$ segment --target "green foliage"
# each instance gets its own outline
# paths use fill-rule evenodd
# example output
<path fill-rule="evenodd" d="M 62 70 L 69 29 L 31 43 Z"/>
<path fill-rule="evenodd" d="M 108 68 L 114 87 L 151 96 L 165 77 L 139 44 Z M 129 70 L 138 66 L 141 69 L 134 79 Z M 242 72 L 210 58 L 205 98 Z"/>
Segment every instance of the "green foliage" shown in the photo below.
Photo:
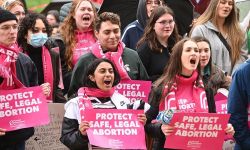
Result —
<path fill-rule="evenodd" d="M 46 6 L 48 4 L 52 1 L 50 0 L 25 0 L 28 10 L 31 10 L 37 12 L 41 12 Z"/>
<path fill-rule="evenodd" d="M 250 0 L 245 0 L 247 1 L 241 1 L 236 3 L 236 5 L 240 10 L 240 20 L 241 22 L 248 13 L 250 9 L 249 8 L 250 4 Z"/>

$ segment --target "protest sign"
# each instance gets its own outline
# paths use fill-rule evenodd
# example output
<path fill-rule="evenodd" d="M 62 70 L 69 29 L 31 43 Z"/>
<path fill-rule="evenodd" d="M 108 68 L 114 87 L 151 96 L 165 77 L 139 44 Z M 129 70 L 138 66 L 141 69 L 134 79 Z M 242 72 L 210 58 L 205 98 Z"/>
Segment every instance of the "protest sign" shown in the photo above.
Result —
<path fill-rule="evenodd" d="M 226 96 L 223 94 L 219 92 L 220 93 L 217 93 L 214 97 L 215 102 L 216 106 L 216 112 L 219 114 L 227 114 L 227 96 Z"/>
<path fill-rule="evenodd" d="M 16 130 L 18 129 L 30 127 L 47 124 L 49 123 L 48 110 L 48 106 L 46 102 L 46 98 L 44 95 L 40 86 L 35 87 L 25 88 L 10 90 L 1 90 L 0 95 L 0 117 L 1 119 L 0 126 L 8 131 Z"/>
<path fill-rule="evenodd" d="M 137 100 L 143 100 L 144 102 L 148 102 L 148 96 L 151 89 L 151 81 L 132 80 L 121 80 L 121 82 L 116 86 L 116 90 L 121 94 L 130 99 L 130 102 L 133 102 Z"/>
<path fill-rule="evenodd" d="M 174 115 L 171 121 L 170 125 L 175 127 L 174 132 L 170 135 L 166 137 L 166 141 L 164 146 L 165 148 L 182 149 L 189 149 L 196 150 L 194 149 L 201 150 L 199 149 L 206 150 L 218 150 L 222 149 L 222 146 L 224 141 L 225 133 L 224 129 L 226 128 L 230 114 L 202 113 L 174 113 Z"/>
<path fill-rule="evenodd" d="M 138 121 L 137 114 L 143 114 L 143 110 L 131 110 L 123 109 L 125 110 L 111 109 L 94 109 L 90 111 L 85 111 L 85 120 L 90 122 L 90 127 L 87 131 L 88 138 L 91 145 L 93 145 L 105 148 L 120 149 L 146 149 L 145 143 L 145 139 L 144 126 L 141 122 Z"/>
<path fill-rule="evenodd" d="M 62 123 L 65 111 L 64 110 L 64 104 L 55 103 L 51 103 L 47 105 L 49 105 L 49 109 L 50 123 L 47 125 L 36 127 L 35 128 L 35 133 L 30 139 L 26 141 L 26 144 L 25 149 L 28 150 L 68 150 L 68 148 L 61 143 L 59 139 L 60 139 L 62 126 Z"/>

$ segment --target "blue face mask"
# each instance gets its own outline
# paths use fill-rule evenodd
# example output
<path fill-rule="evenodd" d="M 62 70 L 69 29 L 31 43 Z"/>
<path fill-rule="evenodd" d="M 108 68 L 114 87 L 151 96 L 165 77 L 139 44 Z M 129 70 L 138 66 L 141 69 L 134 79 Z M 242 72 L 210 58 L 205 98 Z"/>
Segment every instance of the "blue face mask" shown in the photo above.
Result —
<path fill-rule="evenodd" d="M 42 47 L 48 39 L 48 38 L 47 34 L 43 33 L 35 33 L 37 34 L 32 34 L 31 36 L 30 43 L 28 43 L 34 47 Z"/>

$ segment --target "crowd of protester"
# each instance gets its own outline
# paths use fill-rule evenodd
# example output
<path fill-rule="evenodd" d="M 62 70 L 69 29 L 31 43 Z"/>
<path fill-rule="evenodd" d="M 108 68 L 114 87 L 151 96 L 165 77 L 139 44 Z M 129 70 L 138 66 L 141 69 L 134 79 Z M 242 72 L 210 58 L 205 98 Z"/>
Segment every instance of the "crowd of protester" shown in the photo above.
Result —
<path fill-rule="evenodd" d="M 188 112 L 216 113 L 215 96 L 220 89 L 229 90 L 228 105 L 228 111 L 231 116 L 224 133 L 233 135 L 236 142 L 235 150 L 246 150 L 250 148 L 250 131 L 249 122 L 250 102 L 249 98 L 250 92 L 249 84 L 250 74 L 248 55 L 250 51 L 250 29 L 250 12 L 244 20 L 244 27 L 239 21 L 239 13 L 234 0 L 192 0 L 194 8 L 194 20 L 185 30 L 186 34 L 178 32 L 182 30 L 176 20 L 181 18 L 173 10 L 167 0 L 139 0 L 136 19 L 121 32 L 121 18 L 117 14 L 110 12 L 104 12 L 100 15 L 91 0 L 75 0 L 64 5 L 60 11 L 50 10 L 46 15 L 33 12 L 25 12 L 24 4 L 18 0 L 0 0 L 0 59 L 0 90 L 10 90 L 28 87 L 41 86 L 42 92 L 46 97 L 47 103 L 64 103 L 66 111 L 62 123 L 62 132 L 60 140 L 64 145 L 71 149 L 88 149 L 90 146 L 86 130 L 90 127 L 89 122 L 81 120 L 80 107 L 85 101 L 90 101 L 94 109 L 129 109 L 129 99 L 114 90 L 115 86 L 122 81 L 131 80 L 137 80 L 152 81 L 152 85 L 148 103 L 143 103 L 144 114 L 138 114 L 138 119 L 144 126 L 147 137 L 147 143 L 148 149 L 164 149 L 164 143 L 166 138 L 173 133 L 174 127 L 160 122 L 153 123 L 160 111 L 172 109 L 177 111 Z M 7 150 L 25 150 L 25 141 L 34 134 L 34 127 L 11 131 L 7 131 L 0 126 L 0 149 Z M 188 108 L 181 108 L 180 99 L 185 99 L 187 105 L 193 106 Z M 206 99 L 205 108 L 199 100 L 202 95 Z M 5 53 L 5 50 L 17 54 L 15 58 Z M 176 102 L 169 104 L 170 99 Z"/>

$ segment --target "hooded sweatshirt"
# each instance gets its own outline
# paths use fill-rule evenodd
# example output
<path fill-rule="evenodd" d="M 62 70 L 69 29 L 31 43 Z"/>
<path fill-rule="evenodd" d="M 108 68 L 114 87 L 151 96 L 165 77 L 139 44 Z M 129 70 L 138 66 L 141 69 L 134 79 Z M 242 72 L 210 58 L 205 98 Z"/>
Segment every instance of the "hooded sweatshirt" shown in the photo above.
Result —
<path fill-rule="evenodd" d="M 136 50 L 136 45 L 139 40 L 142 36 L 144 32 L 144 29 L 146 25 L 146 23 L 149 17 L 147 15 L 146 4 L 146 0 L 140 0 L 138 6 L 137 10 L 137 14 L 136 16 L 137 18 L 138 19 L 131 23 L 124 29 L 122 37 L 122 40 L 126 46 L 126 47 L 130 48 L 134 50 Z"/>

